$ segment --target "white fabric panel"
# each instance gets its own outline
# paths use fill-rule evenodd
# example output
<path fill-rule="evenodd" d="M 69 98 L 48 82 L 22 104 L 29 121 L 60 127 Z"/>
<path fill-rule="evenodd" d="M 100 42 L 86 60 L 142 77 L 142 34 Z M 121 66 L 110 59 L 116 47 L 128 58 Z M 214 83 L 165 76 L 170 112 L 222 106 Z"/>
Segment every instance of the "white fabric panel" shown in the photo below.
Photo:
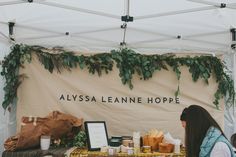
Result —
<path fill-rule="evenodd" d="M 96 75 L 88 74 L 88 71 L 77 68 L 70 71 L 63 70 L 61 73 L 54 72 L 50 73 L 39 63 L 37 58 L 33 58 L 31 64 L 25 64 L 24 68 L 19 71 L 25 73 L 28 77 L 21 85 L 18 90 L 17 117 L 17 129 L 19 130 L 22 116 L 44 116 L 48 113 L 54 110 L 58 110 L 76 116 L 84 118 L 84 120 L 102 120 L 106 121 L 109 135 L 131 135 L 133 131 L 141 131 L 143 135 L 148 129 L 156 128 L 165 132 L 170 132 L 176 138 L 180 138 L 183 142 L 184 130 L 181 126 L 179 117 L 184 107 L 194 104 L 200 105 L 207 109 L 222 127 L 224 123 L 224 112 L 223 101 L 220 101 L 220 110 L 217 110 L 212 103 L 214 99 L 213 94 L 216 90 L 217 84 L 213 78 L 209 78 L 209 85 L 206 85 L 204 81 L 200 80 L 193 84 L 192 78 L 185 66 L 181 68 L 179 104 L 175 101 L 170 101 L 170 98 L 174 99 L 174 93 L 177 87 L 178 82 L 175 74 L 172 70 L 166 71 L 164 70 L 154 73 L 152 78 L 146 81 L 142 80 L 136 75 L 133 76 L 133 83 L 134 87 L 131 91 L 127 86 L 122 85 L 119 75 L 118 69 L 114 67 L 113 71 L 100 77 Z M 140 98 L 140 102 L 137 101 L 133 102 L 121 102 L 122 97 Z M 86 96 L 89 96 L 90 101 L 86 101 Z M 96 100 L 92 101 L 93 95 Z M 115 102 L 115 98 L 120 99 Z M 164 101 L 165 96 L 168 100 Z M 64 98 L 61 98 L 62 94 Z"/>
<path fill-rule="evenodd" d="M 227 108 L 225 110 L 225 123 L 224 130 L 225 134 L 229 140 L 232 135 L 232 134 L 236 133 L 236 111 L 235 106 L 231 106 L 233 107 Z M 229 72 L 228 72 L 232 77 L 233 78 L 235 83 L 236 83 L 236 73 L 235 69 L 236 63 L 235 65 L 236 61 L 235 54 L 228 54 L 224 56 L 225 59 L 224 59 L 227 65 L 228 69 Z"/>
<path fill-rule="evenodd" d="M 6 139 L 10 136 L 16 133 L 16 112 L 15 107 L 12 108 L 12 112 L 10 113 L 7 111 L 5 112 L 1 105 L 0 110 L 0 145 L 0 154 L 2 153 L 4 149 L 3 144 Z M 4 56 L 9 52 L 9 44 L 4 44 L 0 43 L 0 60 L 3 60 Z M 4 90 L 3 92 L 4 81 L 2 77 L 0 75 L 0 102 L 2 105 L 2 101 L 4 97 Z M 0 68 L 0 72 L 2 70 L 1 66 Z"/>

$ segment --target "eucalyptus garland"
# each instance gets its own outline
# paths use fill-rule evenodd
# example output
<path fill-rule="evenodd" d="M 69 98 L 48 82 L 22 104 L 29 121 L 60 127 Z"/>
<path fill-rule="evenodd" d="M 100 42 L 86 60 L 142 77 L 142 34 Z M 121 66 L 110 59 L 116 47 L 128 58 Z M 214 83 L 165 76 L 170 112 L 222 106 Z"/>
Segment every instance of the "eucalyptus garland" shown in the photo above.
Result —
<path fill-rule="evenodd" d="M 172 68 L 173 72 L 176 74 L 177 80 L 180 80 L 181 74 L 180 66 L 187 66 L 194 82 L 198 81 L 199 79 L 203 79 L 208 85 L 208 80 L 211 76 L 215 77 L 218 84 L 218 88 L 214 95 L 215 99 L 213 103 L 218 107 L 220 99 L 226 96 L 227 100 L 227 105 L 234 105 L 235 93 L 233 80 L 225 73 L 224 69 L 226 68 L 219 58 L 212 56 L 178 57 L 174 55 L 166 54 L 168 55 L 145 55 L 137 53 L 135 51 L 126 48 L 117 50 L 113 50 L 109 53 L 96 54 L 88 56 L 82 55 L 76 55 L 72 52 L 57 48 L 49 49 L 38 46 L 32 46 L 17 44 L 11 48 L 11 52 L 4 58 L 1 75 L 5 78 L 6 82 L 4 89 L 5 93 L 4 100 L 2 104 L 2 108 L 7 109 L 12 102 L 17 98 L 17 89 L 25 76 L 23 75 L 19 75 L 19 68 L 24 66 L 24 62 L 31 62 L 31 57 L 34 52 L 43 66 L 52 74 L 55 69 L 58 73 L 65 69 L 70 70 L 78 67 L 81 69 L 87 68 L 92 75 L 97 73 L 100 77 L 104 73 L 109 73 L 113 68 L 115 63 L 119 71 L 119 75 L 123 84 L 128 85 L 131 90 L 133 88 L 132 79 L 134 74 L 138 74 L 141 80 L 147 80 L 152 77 L 154 72 L 162 70 L 168 70 L 168 66 Z M 179 93 L 179 85 L 175 93 L 176 97 Z"/>
<path fill-rule="evenodd" d="M 11 52 L 5 57 L 3 62 L 1 74 L 5 79 L 5 85 L 3 89 L 5 93 L 4 95 L 4 99 L 2 103 L 2 107 L 5 109 L 7 109 L 10 104 L 13 103 L 13 102 L 17 95 L 17 90 L 22 81 L 25 76 L 19 74 L 19 69 L 21 66 L 22 68 L 25 61 L 31 62 L 31 56 L 30 47 L 21 45 L 16 45 L 11 48 Z"/>

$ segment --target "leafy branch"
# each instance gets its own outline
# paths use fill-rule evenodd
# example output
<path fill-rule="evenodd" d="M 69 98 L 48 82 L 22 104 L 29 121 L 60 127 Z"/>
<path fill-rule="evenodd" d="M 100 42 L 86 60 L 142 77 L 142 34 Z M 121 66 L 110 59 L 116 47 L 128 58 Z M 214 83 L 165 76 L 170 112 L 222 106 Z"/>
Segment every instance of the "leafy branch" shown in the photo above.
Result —
<path fill-rule="evenodd" d="M 134 87 L 132 83 L 133 74 L 137 74 L 141 80 L 147 80 L 153 76 L 154 72 L 162 70 L 168 70 L 168 66 L 172 68 L 176 75 L 178 81 L 181 77 L 181 73 L 180 66 L 187 66 L 194 82 L 198 81 L 199 79 L 203 79 L 207 85 L 210 77 L 215 77 L 218 84 L 218 88 L 214 95 L 215 99 L 213 103 L 218 107 L 220 98 L 227 97 L 227 105 L 233 105 L 235 100 L 235 96 L 234 83 L 230 76 L 225 73 L 225 66 L 219 58 L 211 56 L 198 56 L 192 57 L 188 56 L 184 57 L 177 57 L 174 55 L 147 55 L 139 54 L 132 50 L 125 48 L 126 49 L 113 50 L 109 53 L 104 53 L 87 56 L 83 55 L 76 55 L 73 53 L 60 48 L 49 49 L 38 46 L 32 46 L 15 44 L 11 49 L 9 55 L 4 58 L 1 75 L 5 78 L 6 82 L 4 89 L 5 93 L 2 108 L 7 109 L 12 102 L 17 98 L 17 90 L 25 75 L 19 75 L 19 68 L 23 66 L 26 61 L 30 63 L 32 54 L 36 54 L 36 55 L 43 66 L 51 73 L 55 70 L 60 73 L 63 69 L 70 70 L 79 66 L 81 70 L 87 67 L 89 73 L 101 76 L 103 72 L 106 74 L 112 71 L 114 65 L 116 62 L 116 66 L 119 70 L 119 75 L 123 84 L 128 85 L 131 90 Z M 179 85 L 174 95 L 179 95 Z"/>
<path fill-rule="evenodd" d="M 15 46 L 11 48 L 11 52 L 5 57 L 4 56 L 4 61 L 3 61 L 1 74 L 5 79 L 5 85 L 3 89 L 5 93 L 3 102 L 2 103 L 2 107 L 6 110 L 11 103 L 13 103 L 13 102 L 17 95 L 17 90 L 22 81 L 25 77 L 24 75 L 20 75 L 19 73 L 19 69 L 21 66 L 22 68 L 25 61 L 31 62 L 31 58 L 30 47 L 25 46 L 21 45 L 15 45 Z"/>

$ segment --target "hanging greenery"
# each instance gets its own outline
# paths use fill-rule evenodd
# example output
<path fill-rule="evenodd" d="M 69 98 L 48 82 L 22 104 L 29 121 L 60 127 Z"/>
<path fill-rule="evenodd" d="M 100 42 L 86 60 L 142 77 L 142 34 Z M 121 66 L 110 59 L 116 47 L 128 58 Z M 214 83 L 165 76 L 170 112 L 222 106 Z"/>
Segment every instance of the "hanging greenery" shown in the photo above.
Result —
<path fill-rule="evenodd" d="M 31 56 L 30 47 L 21 45 L 16 45 L 11 48 L 11 51 L 8 56 L 5 57 L 3 62 L 1 75 L 5 78 L 5 85 L 3 89 L 5 93 L 4 98 L 2 105 L 2 106 L 5 110 L 13 101 L 16 97 L 17 93 L 17 89 L 25 76 L 23 75 L 19 75 L 19 69 L 21 66 L 22 68 L 25 61 L 31 62 Z"/>
<path fill-rule="evenodd" d="M 87 68 L 92 75 L 97 73 L 100 77 L 104 73 L 108 73 L 113 70 L 114 61 L 119 71 L 119 75 L 123 84 L 128 85 L 131 90 L 133 88 L 132 79 L 134 74 L 138 74 L 142 80 L 147 80 L 152 77 L 155 71 L 168 70 L 168 66 L 172 68 L 176 75 L 178 81 L 181 77 L 181 73 L 180 66 L 187 66 L 194 82 L 198 81 L 199 79 L 203 79 L 208 85 L 208 80 L 211 76 L 215 77 L 218 84 L 218 89 L 214 95 L 215 99 L 213 103 L 218 107 L 220 99 L 227 95 L 227 105 L 233 105 L 235 98 L 234 99 L 235 94 L 233 80 L 224 71 L 225 67 L 219 58 L 212 56 L 178 57 L 174 55 L 166 54 L 168 55 L 147 55 L 139 54 L 130 49 L 125 48 L 117 50 L 112 50 L 111 53 L 105 53 L 86 56 L 82 55 L 76 56 L 73 52 L 69 52 L 62 49 L 49 49 L 38 46 L 32 46 L 17 44 L 11 48 L 11 52 L 4 58 L 1 75 L 5 78 L 6 82 L 4 89 L 5 93 L 4 100 L 2 104 L 3 108 L 6 110 L 17 96 L 17 89 L 22 81 L 23 75 L 19 75 L 19 68 L 24 66 L 25 61 L 30 62 L 32 53 L 35 53 L 43 66 L 51 73 L 55 70 L 60 73 L 64 69 L 70 70 L 79 66 L 80 69 Z M 179 85 L 175 93 L 176 97 L 179 93 Z"/>

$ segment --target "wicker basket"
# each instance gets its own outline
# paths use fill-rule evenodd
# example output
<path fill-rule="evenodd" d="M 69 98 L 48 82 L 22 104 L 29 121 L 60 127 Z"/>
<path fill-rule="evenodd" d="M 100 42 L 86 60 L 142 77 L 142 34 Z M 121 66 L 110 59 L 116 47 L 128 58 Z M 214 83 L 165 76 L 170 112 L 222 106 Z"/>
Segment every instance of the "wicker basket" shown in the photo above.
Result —
<path fill-rule="evenodd" d="M 159 143 L 159 152 L 164 153 L 169 153 L 173 152 L 174 149 L 174 145 L 169 143 Z"/>

